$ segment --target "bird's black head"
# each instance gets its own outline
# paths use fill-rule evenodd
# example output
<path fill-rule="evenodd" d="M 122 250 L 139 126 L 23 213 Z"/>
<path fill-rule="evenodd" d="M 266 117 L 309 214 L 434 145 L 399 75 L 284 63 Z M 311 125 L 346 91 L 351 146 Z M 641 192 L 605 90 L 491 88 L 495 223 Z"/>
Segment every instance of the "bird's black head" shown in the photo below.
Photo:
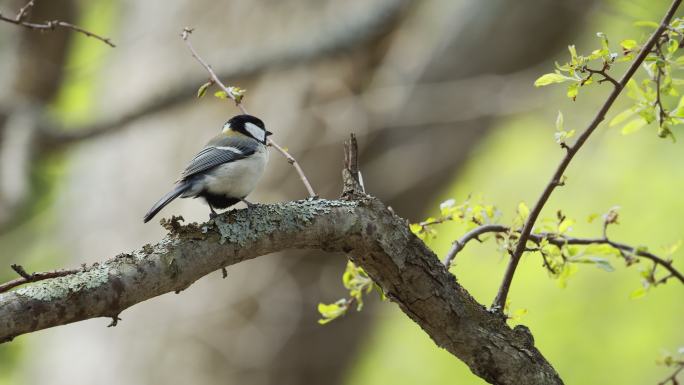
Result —
<path fill-rule="evenodd" d="M 267 136 L 271 135 L 272 133 L 266 130 L 263 121 L 258 118 L 251 115 L 244 114 L 242 115 L 237 115 L 232 118 L 224 125 L 223 130 L 224 133 L 231 131 L 237 132 L 251 137 L 260 142 L 266 144 Z"/>

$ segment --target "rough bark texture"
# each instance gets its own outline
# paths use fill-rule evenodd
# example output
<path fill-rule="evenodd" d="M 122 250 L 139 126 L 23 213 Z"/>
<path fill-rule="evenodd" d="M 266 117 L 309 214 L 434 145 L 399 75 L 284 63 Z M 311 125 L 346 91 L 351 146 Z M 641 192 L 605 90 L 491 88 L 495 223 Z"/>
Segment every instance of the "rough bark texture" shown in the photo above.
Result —
<path fill-rule="evenodd" d="M 183 227 L 176 220 L 166 223 L 169 234 L 156 245 L 147 245 L 130 253 L 121 254 L 103 263 L 95 265 L 78 274 L 34 283 L 13 292 L 0 294 L 0 340 L 8 340 L 25 333 L 96 317 L 114 317 L 130 306 L 165 293 L 183 290 L 200 278 L 224 266 L 231 265 L 266 254 L 286 249 L 313 249 L 350 254 L 383 289 L 389 298 L 428 333 L 435 342 L 466 363 L 475 374 L 492 383 L 501 384 L 558 384 L 562 382 L 555 371 L 534 346 L 530 333 L 524 326 L 512 329 L 474 300 L 425 245 L 408 230 L 405 220 L 395 215 L 376 199 L 365 196 L 355 200 L 311 200 L 259 206 L 253 209 L 230 211 L 203 225 L 191 224 Z"/>

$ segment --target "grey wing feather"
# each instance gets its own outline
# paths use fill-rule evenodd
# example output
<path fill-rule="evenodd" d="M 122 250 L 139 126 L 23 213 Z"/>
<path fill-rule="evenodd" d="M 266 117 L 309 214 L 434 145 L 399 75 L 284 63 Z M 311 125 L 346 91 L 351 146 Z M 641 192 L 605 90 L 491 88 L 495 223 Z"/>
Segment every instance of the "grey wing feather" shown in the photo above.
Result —
<path fill-rule="evenodd" d="M 246 158 L 254 153 L 258 144 L 255 140 L 236 137 L 229 137 L 216 141 L 212 141 L 208 146 L 203 149 L 191 160 L 186 168 L 181 175 L 181 181 L 189 177 L 223 164 Z"/>

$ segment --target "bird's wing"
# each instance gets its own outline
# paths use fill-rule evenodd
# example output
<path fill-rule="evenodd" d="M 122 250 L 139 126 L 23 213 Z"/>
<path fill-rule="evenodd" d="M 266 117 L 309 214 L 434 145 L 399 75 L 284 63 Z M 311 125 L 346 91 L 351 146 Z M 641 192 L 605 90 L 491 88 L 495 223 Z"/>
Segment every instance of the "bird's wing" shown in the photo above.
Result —
<path fill-rule="evenodd" d="M 247 157 L 254 154 L 259 144 L 254 140 L 250 138 L 232 137 L 224 137 L 217 140 L 213 140 L 192 159 L 181 175 L 181 181 L 187 178 L 225 163 L 233 162 Z"/>

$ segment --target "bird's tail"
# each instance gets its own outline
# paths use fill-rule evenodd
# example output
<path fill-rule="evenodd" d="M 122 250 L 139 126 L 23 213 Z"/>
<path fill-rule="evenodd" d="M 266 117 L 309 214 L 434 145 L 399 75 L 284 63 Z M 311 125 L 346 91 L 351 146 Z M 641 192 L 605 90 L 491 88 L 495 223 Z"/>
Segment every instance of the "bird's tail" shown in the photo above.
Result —
<path fill-rule="evenodd" d="M 143 219 L 146 224 L 149 221 L 161 210 L 168 204 L 175 199 L 185 192 L 191 185 L 185 181 L 177 183 L 173 190 L 172 190 L 159 199 L 145 215 Z"/>

